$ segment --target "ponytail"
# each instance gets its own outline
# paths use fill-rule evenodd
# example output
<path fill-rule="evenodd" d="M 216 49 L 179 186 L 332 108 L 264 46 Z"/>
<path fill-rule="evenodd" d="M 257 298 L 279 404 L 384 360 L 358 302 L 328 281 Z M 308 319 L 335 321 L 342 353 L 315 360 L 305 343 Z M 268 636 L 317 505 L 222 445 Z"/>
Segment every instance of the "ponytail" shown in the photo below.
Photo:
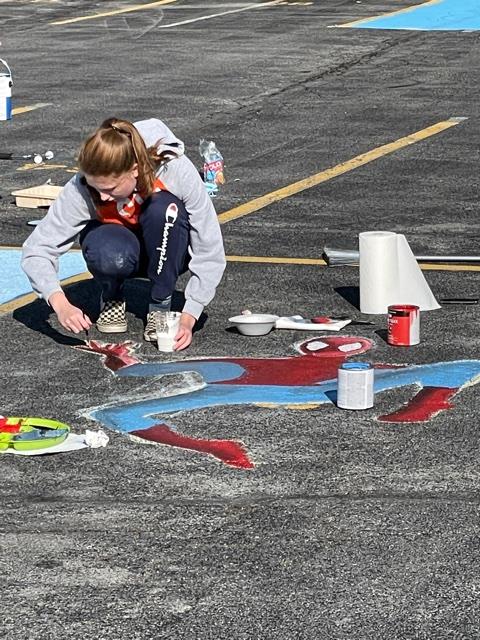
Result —
<path fill-rule="evenodd" d="M 78 160 L 80 171 L 85 174 L 93 176 L 118 176 L 131 170 L 134 165 L 138 165 L 138 190 L 144 197 L 148 197 L 153 191 L 153 186 L 156 172 L 159 166 L 169 160 L 172 156 L 167 153 L 158 154 L 156 145 L 147 149 L 142 137 L 131 122 L 113 117 L 104 121 L 97 130 L 84 141 L 79 152 Z"/>

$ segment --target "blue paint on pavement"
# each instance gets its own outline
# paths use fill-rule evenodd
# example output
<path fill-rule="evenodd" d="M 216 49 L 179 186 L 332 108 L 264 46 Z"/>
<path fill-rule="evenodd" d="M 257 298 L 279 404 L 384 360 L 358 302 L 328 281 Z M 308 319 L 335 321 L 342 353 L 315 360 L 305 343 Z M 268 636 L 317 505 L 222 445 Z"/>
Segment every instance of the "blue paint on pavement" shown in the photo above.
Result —
<path fill-rule="evenodd" d="M 167 416 L 181 412 L 186 412 L 218 406 L 248 405 L 265 403 L 282 405 L 309 404 L 314 405 L 332 403 L 331 394 L 336 392 L 338 380 L 324 380 L 317 385 L 301 386 L 210 384 L 199 390 L 168 397 L 159 397 L 154 393 L 153 397 L 133 402 L 120 401 L 109 406 L 100 407 L 91 411 L 90 417 L 117 431 L 130 432 L 151 427 L 159 422 L 159 416 Z M 413 385 L 420 388 L 445 388 L 457 390 L 467 384 L 474 384 L 480 380 L 480 359 L 407 366 L 399 369 L 375 369 L 374 393 Z M 163 373 L 186 371 L 185 364 L 190 371 L 196 371 L 205 375 L 210 379 L 217 379 L 221 370 L 217 368 L 219 363 L 172 363 L 153 368 L 149 363 L 133 365 L 137 377 L 143 369 L 145 375 L 158 375 L 163 369 Z M 230 378 L 234 370 L 227 367 L 225 371 Z M 125 367 L 121 372 L 124 376 L 130 367 Z"/>
<path fill-rule="evenodd" d="M 216 362 L 189 361 L 184 363 L 179 362 L 169 363 L 154 362 L 134 364 L 123 368 L 117 371 L 115 374 L 121 377 L 151 377 L 165 375 L 171 373 L 176 374 L 184 372 L 195 372 L 202 376 L 206 383 L 214 383 L 239 378 L 245 373 L 245 369 L 236 363 L 227 362 Z"/>
<path fill-rule="evenodd" d="M 21 249 L 0 249 L 0 305 L 26 294 L 31 293 L 32 289 L 28 279 L 21 268 Z M 81 252 L 68 252 L 61 257 L 59 263 L 59 276 L 60 280 L 65 279 L 86 272 L 87 268 Z"/>
<path fill-rule="evenodd" d="M 434 30 L 480 30 L 480 0 L 440 0 L 435 3 L 424 3 L 406 11 L 397 12 L 377 18 L 367 19 L 354 25 L 355 28 L 376 29 Z"/>

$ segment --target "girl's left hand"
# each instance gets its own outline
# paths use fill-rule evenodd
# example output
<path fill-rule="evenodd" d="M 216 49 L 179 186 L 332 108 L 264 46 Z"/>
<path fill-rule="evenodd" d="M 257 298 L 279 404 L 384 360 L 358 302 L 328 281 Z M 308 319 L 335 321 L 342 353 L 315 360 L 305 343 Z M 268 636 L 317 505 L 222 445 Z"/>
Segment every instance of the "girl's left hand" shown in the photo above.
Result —
<path fill-rule="evenodd" d="M 175 338 L 176 341 L 174 349 L 176 351 L 183 350 L 191 344 L 192 340 L 192 334 L 196 319 L 195 317 L 187 313 L 183 312 L 180 317 L 179 330 L 176 335 Z"/>

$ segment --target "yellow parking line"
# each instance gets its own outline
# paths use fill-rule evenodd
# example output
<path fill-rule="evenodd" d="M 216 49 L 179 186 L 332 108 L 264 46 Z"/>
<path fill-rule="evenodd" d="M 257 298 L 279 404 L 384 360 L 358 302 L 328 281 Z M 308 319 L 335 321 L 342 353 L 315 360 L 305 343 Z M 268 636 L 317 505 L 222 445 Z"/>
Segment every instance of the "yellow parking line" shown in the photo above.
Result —
<path fill-rule="evenodd" d="M 250 214 L 278 201 L 320 184 L 398 150 L 432 136 L 460 123 L 467 119 L 463 117 L 453 117 L 416 132 L 357 156 L 343 163 L 336 165 L 321 172 L 255 199 L 227 211 L 217 216 L 221 224 Z"/>
<path fill-rule="evenodd" d="M 327 265 L 324 259 L 318 259 L 285 257 L 251 256 L 227 256 L 227 261 L 234 263 L 278 264 L 299 265 L 312 265 L 324 267 Z M 458 272 L 467 271 L 480 272 L 480 265 L 468 265 L 445 263 L 420 263 L 421 270 L 454 271 Z M 13 312 L 15 310 L 33 302 L 38 299 L 37 295 L 32 292 L 21 296 L 5 303 L 0 304 L 0 315 Z M 85 280 L 93 278 L 89 272 L 85 272 L 60 281 L 62 286 L 67 286 Z M 0 249 L 14 249 L 19 247 L 2 246 Z"/>
<path fill-rule="evenodd" d="M 18 115 L 34 110 L 48 106 L 51 106 L 51 103 L 37 103 L 35 104 L 21 107 L 17 107 L 13 109 L 12 110 L 12 115 Z"/>
<path fill-rule="evenodd" d="M 420 268 L 425 271 L 429 270 L 440 271 L 453 271 L 457 272 L 466 271 L 473 271 L 475 272 L 480 271 L 480 265 L 474 264 L 469 265 L 467 264 L 461 265 L 463 264 L 441 263 L 419 263 Z"/>
<path fill-rule="evenodd" d="M 157 6 L 170 4 L 178 0 L 158 0 L 156 1 L 141 5 L 136 5 L 122 9 L 114 10 L 106 12 L 73 18 L 49 22 L 53 25 L 61 25 L 74 23 L 82 21 L 96 19 L 121 14 L 133 12 L 153 8 Z"/>
<path fill-rule="evenodd" d="M 34 292 L 25 294 L 6 303 L 0 304 L 0 314 L 11 313 L 17 309 L 33 302 L 39 298 Z M 92 278 L 91 274 L 88 272 L 84 272 L 84 273 L 76 275 L 61 281 L 61 286 L 66 286 L 81 281 Z"/>
<path fill-rule="evenodd" d="M 231 255 L 226 257 L 227 261 L 232 263 L 241 262 L 239 263 L 278 264 L 307 265 L 327 266 L 326 260 L 320 259 L 303 258 L 285 257 L 245 256 Z M 464 264 L 442 263 L 425 263 L 419 262 L 419 265 L 422 270 L 449 271 L 462 272 L 467 271 L 480 272 L 480 264 Z M 358 268 L 358 265 L 347 265 L 354 267 Z"/>
<path fill-rule="evenodd" d="M 5 303 L 0 304 L 0 315 L 7 313 L 12 312 L 21 307 L 25 306 L 30 303 L 35 301 L 39 297 L 34 293 L 30 293 L 20 296 L 20 297 Z"/>
<path fill-rule="evenodd" d="M 395 15 L 411 12 L 423 6 L 438 4 L 444 0 L 429 0 L 429 1 L 416 5 L 390 12 L 383 13 L 369 18 L 365 18 L 353 21 L 352 22 L 339 25 L 330 25 L 334 27 L 348 28 L 363 24 L 383 18 L 388 16 L 389 17 Z"/>
<path fill-rule="evenodd" d="M 27 163 L 17 168 L 17 171 L 35 170 L 56 169 L 63 169 L 68 170 L 68 165 L 60 164 L 43 164 Z"/>

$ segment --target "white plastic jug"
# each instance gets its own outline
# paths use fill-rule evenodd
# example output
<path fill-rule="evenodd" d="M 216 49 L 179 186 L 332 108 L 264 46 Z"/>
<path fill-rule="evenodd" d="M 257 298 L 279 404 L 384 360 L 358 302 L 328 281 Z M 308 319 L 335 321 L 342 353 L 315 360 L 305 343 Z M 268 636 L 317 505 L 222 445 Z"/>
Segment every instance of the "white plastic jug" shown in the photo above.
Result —
<path fill-rule="evenodd" d="M 11 102 L 12 88 L 13 83 L 11 70 L 5 60 L 0 59 L 0 62 L 5 66 L 6 70 L 0 70 L 0 121 L 12 119 L 12 106 Z"/>

